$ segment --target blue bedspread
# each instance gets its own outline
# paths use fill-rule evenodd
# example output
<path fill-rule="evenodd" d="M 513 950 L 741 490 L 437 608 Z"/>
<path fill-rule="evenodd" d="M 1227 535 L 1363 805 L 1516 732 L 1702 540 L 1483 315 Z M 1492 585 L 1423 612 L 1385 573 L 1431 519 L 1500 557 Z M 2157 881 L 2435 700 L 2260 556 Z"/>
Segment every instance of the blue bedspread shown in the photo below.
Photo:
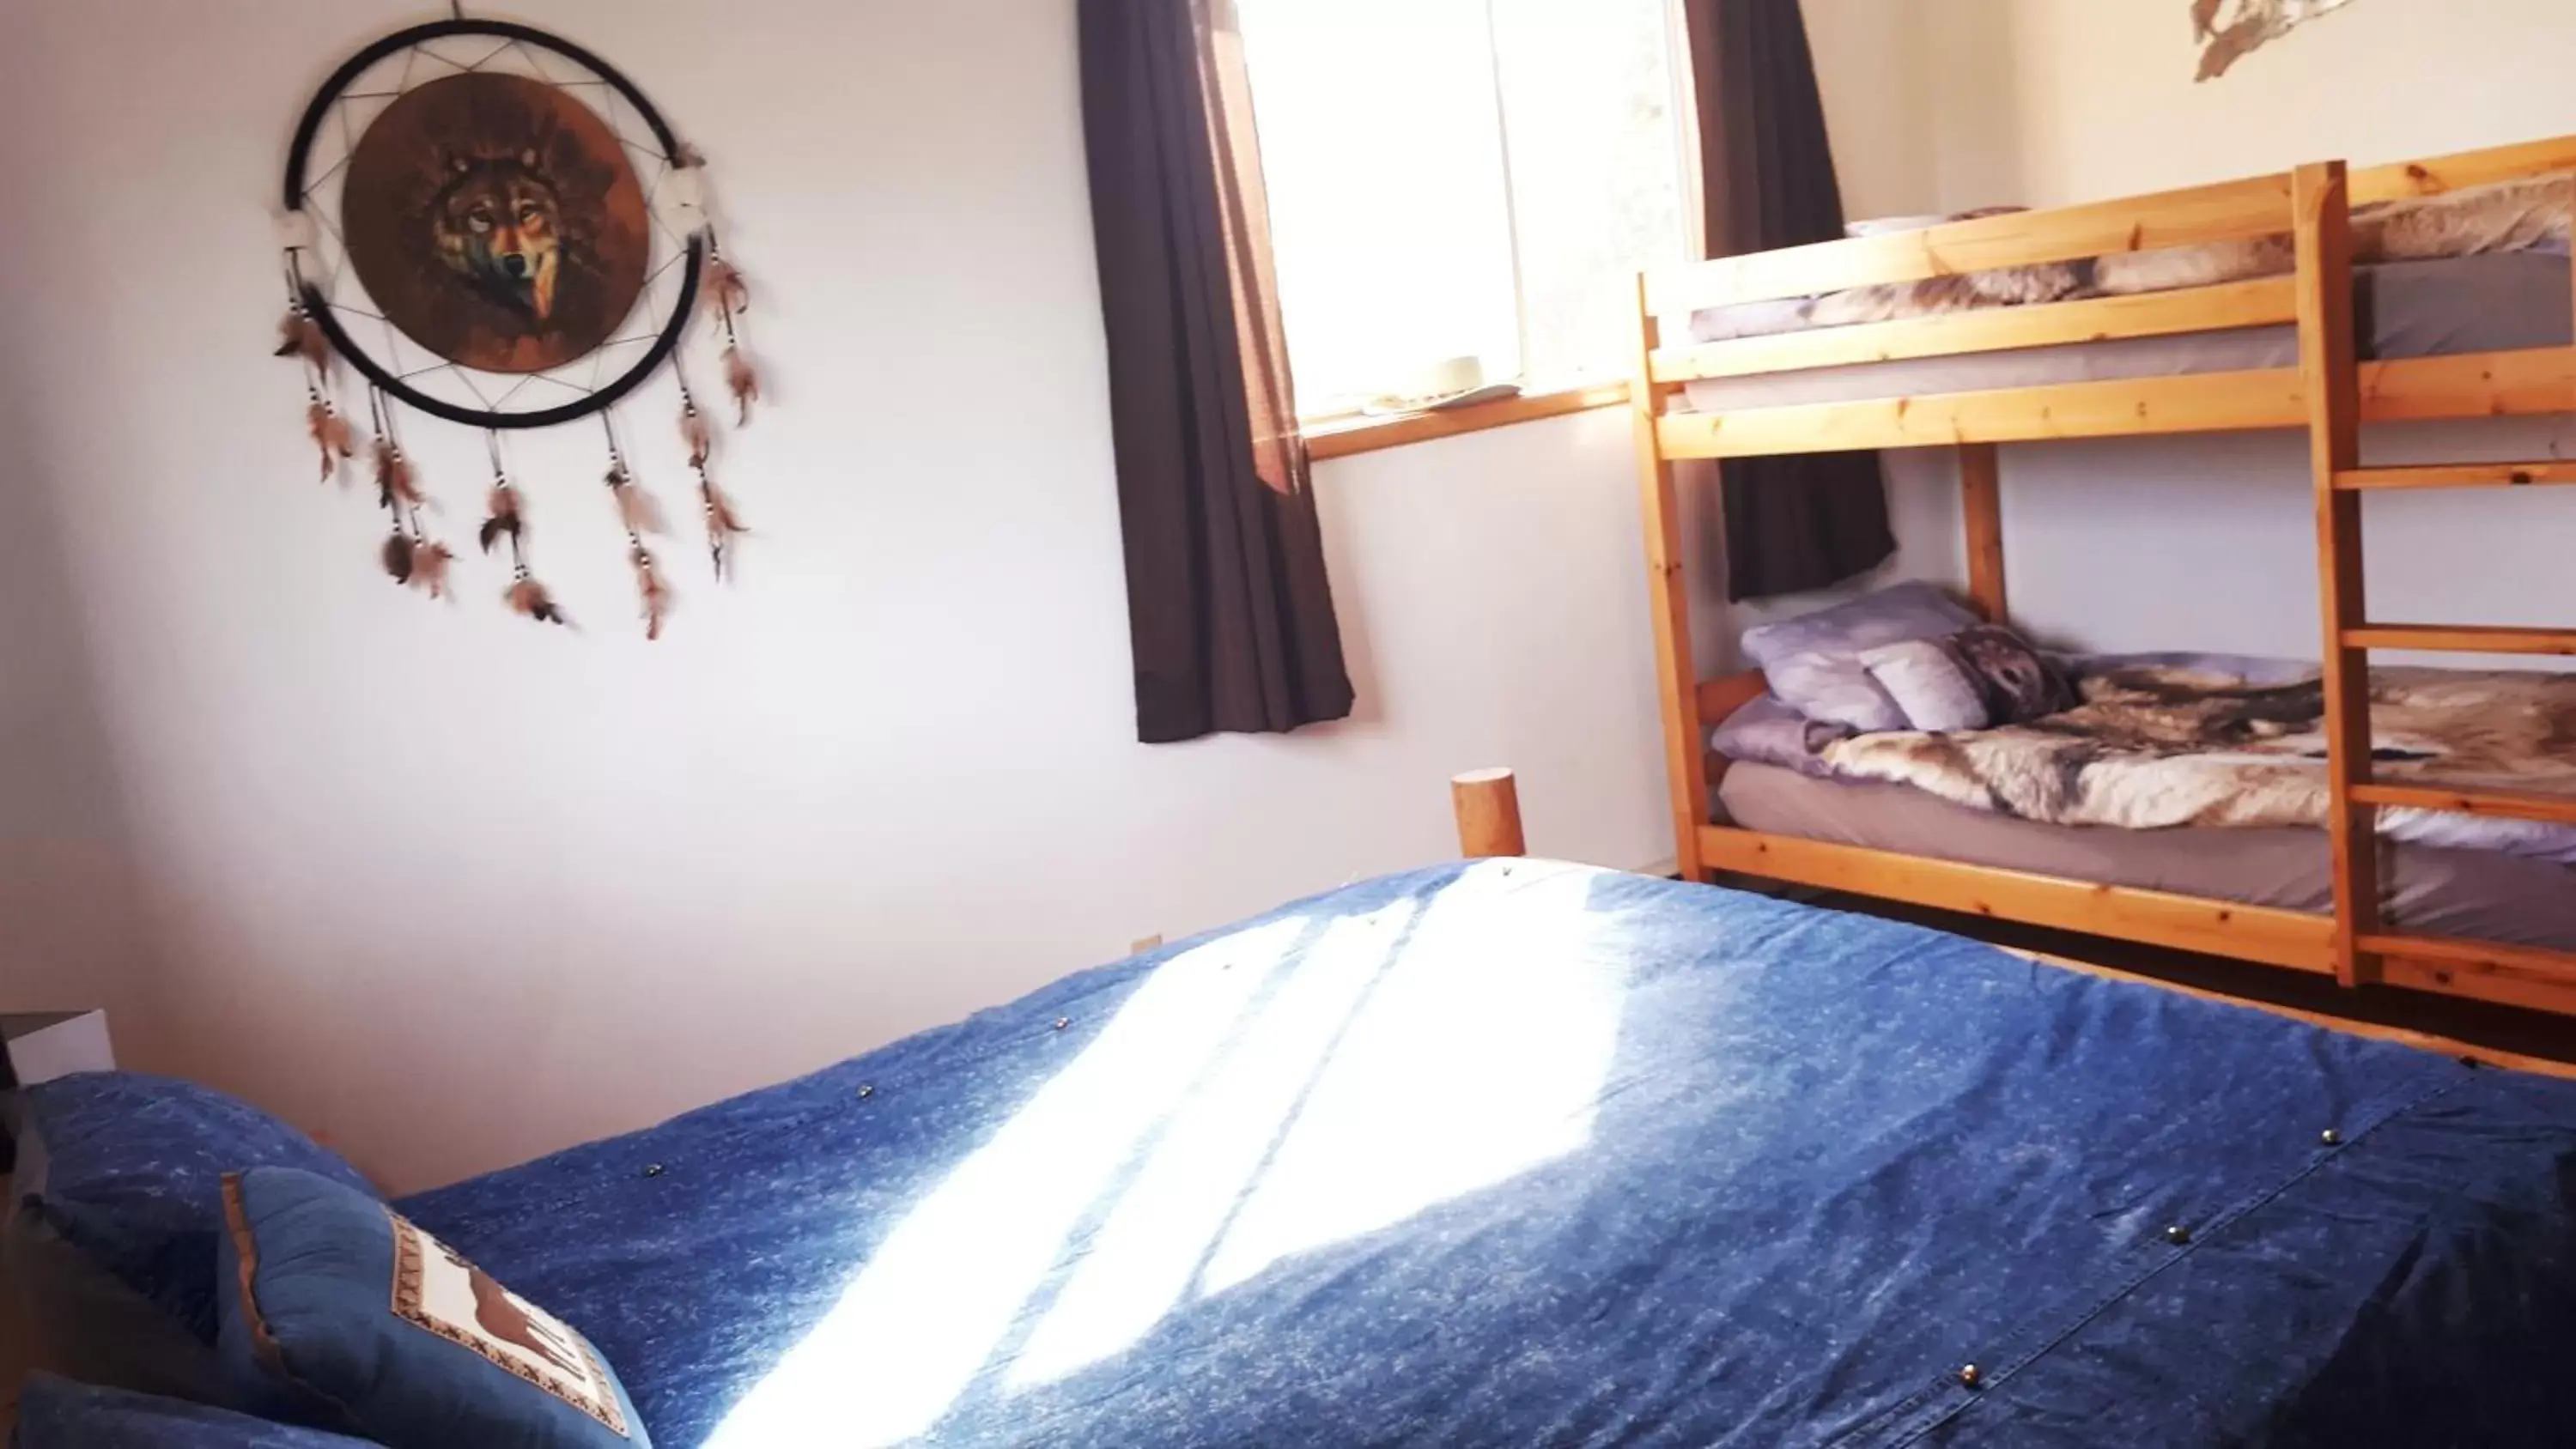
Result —
<path fill-rule="evenodd" d="M 1296 1446 L 2543 1445 L 2576 1439 L 2576 1085 L 2489 1070 L 2176 994 L 2047 968 L 1937 932 L 1713 890 L 1540 862 L 1430 869 L 1354 887 L 1101 971 L 788 1085 L 405 1202 L 403 1210 L 590 1334 L 623 1374 L 658 1445 Z"/>

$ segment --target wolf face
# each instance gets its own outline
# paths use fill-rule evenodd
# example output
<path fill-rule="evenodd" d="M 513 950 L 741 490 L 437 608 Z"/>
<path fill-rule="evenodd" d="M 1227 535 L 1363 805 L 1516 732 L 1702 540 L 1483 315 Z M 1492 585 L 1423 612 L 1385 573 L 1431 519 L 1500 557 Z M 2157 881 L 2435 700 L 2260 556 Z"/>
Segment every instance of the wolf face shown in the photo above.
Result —
<path fill-rule="evenodd" d="M 438 256 L 448 267 L 489 296 L 545 321 L 553 311 L 562 250 L 560 197 L 540 168 L 535 150 L 498 158 L 451 157 L 451 177 L 430 202 L 429 221 Z"/>

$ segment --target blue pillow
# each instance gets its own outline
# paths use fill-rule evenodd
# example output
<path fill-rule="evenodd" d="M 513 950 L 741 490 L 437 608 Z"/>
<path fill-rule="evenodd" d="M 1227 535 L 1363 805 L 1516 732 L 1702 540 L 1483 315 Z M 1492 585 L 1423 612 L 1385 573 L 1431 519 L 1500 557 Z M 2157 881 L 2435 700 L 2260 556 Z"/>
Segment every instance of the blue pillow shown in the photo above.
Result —
<path fill-rule="evenodd" d="M 215 1341 L 215 1264 L 223 1227 L 220 1186 L 222 1173 L 258 1166 L 298 1167 L 366 1193 L 372 1190 L 355 1168 L 296 1129 L 232 1097 L 184 1082 L 134 1072 L 76 1074 L 26 1089 L 24 1133 L 34 1171 L 22 1173 L 17 1187 L 31 1209 L 72 1247 L 182 1324 L 204 1344 Z"/>
<path fill-rule="evenodd" d="M 374 1449 L 366 1441 L 257 1419 L 223 1410 L 129 1391 L 95 1387 L 40 1373 L 28 1377 L 20 1400 L 16 1449 Z"/>
<path fill-rule="evenodd" d="M 517 1295 L 373 1197 L 316 1174 L 264 1167 L 224 1177 L 222 1192 L 229 1231 L 223 1247 L 220 1354 L 243 1397 L 278 1417 L 370 1437 L 393 1449 L 649 1449 L 649 1440 L 621 1384 L 587 1339 Z"/>

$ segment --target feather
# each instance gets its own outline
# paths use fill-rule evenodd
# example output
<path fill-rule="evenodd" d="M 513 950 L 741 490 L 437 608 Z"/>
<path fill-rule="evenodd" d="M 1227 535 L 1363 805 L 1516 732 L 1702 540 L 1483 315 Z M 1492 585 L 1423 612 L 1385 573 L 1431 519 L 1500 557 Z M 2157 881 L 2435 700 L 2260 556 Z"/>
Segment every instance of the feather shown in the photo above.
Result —
<path fill-rule="evenodd" d="M 414 576 L 415 560 L 414 541 L 406 534 L 398 530 L 385 541 L 381 551 L 381 560 L 388 574 L 399 584 L 408 584 Z"/>
<path fill-rule="evenodd" d="M 719 580 L 728 574 L 732 539 L 749 531 L 739 520 L 728 498 L 710 481 L 701 480 L 701 492 L 714 571 Z"/>
<path fill-rule="evenodd" d="M 511 585 L 504 598 L 514 612 L 537 621 L 562 625 L 569 624 L 569 619 L 556 605 L 542 585 L 530 577 L 520 577 Z"/>
<path fill-rule="evenodd" d="M 374 476 L 379 492 L 379 505 L 389 510 L 401 507 L 419 508 L 427 505 L 427 500 L 418 488 L 413 470 L 408 460 L 389 439 L 380 437 L 374 442 L 372 450 Z"/>
<path fill-rule="evenodd" d="M 667 533 L 668 524 L 657 501 L 635 484 L 621 468 L 610 472 L 607 479 L 623 525 L 630 534 L 640 535 Z"/>
<path fill-rule="evenodd" d="M 639 544 L 630 550 L 630 561 L 636 573 L 648 641 L 659 639 L 671 592 L 659 576 L 653 557 L 647 549 Z"/>
<path fill-rule="evenodd" d="M 317 323 L 300 310 L 290 310 L 280 322 L 280 341 L 273 355 L 280 357 L 296 356 L 318 373 L 327 375 L 330 371 L 333 357 L 328 340 Z"/>
<path fill-rule="evenodd" d="M 691 467 L 701 466 L 708 461 L 712 450 L 712 430 L 705 417 L 692 403 L 685 403 L 680 422 L 681 435 L 688 450 Z"/>
<path fill-rule="evenodd" d="M 752 403 L 760 398 L 760 382 L 756 371 L 738 346 L 728 346 L 723 353 L 723 364 L 727 385 L 737 405 L 739 426 L 747 426 Z"/>
<path fill-rule="evenodd" d="M 747 311 L 749 300 L 747 283 L 739 269 L 718 255 L 709 259 L 704 272 L 704 298 L 707 308 L 722 317 Z"/>
<path fill-rule="evenodd" d="M 443 544 L 422 540 L 411 548 L 410 575 L 405 582 L 411 587 L 423 591 L 434 600 L 445 596 L 452 554 Z"/>
<path fill-rule="evenodd" d="M 354 437 L 349 424 L 325 401 L 317 398 L 308 406 L 308 432 L 320 452 L 320 479 L 327 483 L 338 473 L 341 461 L 354 456 Z"/>
<path fill-rule="evenodd" d="M 490 553 L 496 540 L 505 535 L 516 545 L 521 536 L 522 526 L 517 490 L 506 482 L 494 486 L 487 499 L 488 515 L 478 530 L 478 542 L 483 552 Z"/>

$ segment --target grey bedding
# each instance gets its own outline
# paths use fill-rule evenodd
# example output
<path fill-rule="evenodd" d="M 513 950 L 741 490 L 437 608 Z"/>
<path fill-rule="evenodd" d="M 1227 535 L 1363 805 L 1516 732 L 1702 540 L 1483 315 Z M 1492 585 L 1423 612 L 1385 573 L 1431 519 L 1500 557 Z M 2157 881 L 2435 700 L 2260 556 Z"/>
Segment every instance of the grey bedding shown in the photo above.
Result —
<path fill-rule="evenodd" d="M 1685 393 L 1689 410 L 1710 411 L 2292 366 L 2298 361 L 2295 328 L 2277 326 L 1814 369 L 1692 382 Z M 2525 251 L 2370 266 L 2358 271 L 2358 332 L 2364 358 L 2389 359 L 2570 345 L 2571 261 L 2563 254 Z"/>
<path fill-rule="evenodd" d="M 1906 785 L 1819 779 L 1767 764 L 1735 763 L 1716 792 L 1720 819 L 1755 830 L 1953 861 L 2320 914 L 2331 913 L 2332 889 L 2328 842 L 2323 832 L 2305 828 L 2128 830 L 2047 825 L 1956 805 Z M 2392 842 L 2382 845 L 2387 881 L 2384 902 L 2390 922 L 2408 931 L 2576 950 L 2576 872 L 2555 864 L 2492 852 Z"/>

